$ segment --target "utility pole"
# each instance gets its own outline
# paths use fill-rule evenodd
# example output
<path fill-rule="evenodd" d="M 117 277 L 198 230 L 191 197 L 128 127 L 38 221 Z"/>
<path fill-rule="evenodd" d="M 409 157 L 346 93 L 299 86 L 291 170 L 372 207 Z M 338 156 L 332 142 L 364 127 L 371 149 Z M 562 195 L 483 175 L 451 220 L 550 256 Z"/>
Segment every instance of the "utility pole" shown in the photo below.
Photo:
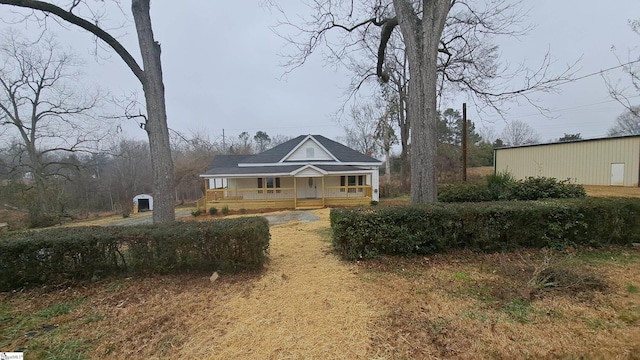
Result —
<path fill-rule="evenodd" d="M 222 138 L 223 148 L 223 153 L 226 153 L 227 152 L 226 148 L 225 137 L 225 131 L 226 130 L 222 129 L 222 136 L 223 140 Z"/>
<path fill-rule="evenodd" d="M 467 181 L 467 132 L 468 134 L 467 127 L 467 120 L 466 107 L 466 103 L 463 103 L 463 110 L 462 143 L 462 181 L 465 182 Z"/>

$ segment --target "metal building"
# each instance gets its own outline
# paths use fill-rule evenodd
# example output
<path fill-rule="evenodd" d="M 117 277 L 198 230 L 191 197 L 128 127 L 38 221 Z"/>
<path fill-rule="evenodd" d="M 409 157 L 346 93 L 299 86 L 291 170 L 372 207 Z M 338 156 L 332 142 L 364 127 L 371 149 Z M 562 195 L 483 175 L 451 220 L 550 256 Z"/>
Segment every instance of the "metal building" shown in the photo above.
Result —
<path fill-rule="evenodd" d="M 555 178 L 559 180 L 569 179 L 573 182 L 585 185 L 605 185 L 638 187 L 640 174 L 640 135 L 581 140 L 544 144 L 537 144 L 498 148 L 494 150 L 494 169 L 496 173 L 509 172 L 517 179 L 540 176 Z"/>

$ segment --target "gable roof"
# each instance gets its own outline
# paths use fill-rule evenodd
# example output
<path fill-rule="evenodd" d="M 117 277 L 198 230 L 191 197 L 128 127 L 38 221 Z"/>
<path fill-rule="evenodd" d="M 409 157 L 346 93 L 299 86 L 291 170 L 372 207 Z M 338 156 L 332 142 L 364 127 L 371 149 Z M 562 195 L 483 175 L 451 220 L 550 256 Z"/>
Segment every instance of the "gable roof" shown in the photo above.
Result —
<path fill-rule="evenodd" d="M 247 163 L 277 163 L 280 161 L 303 141 L 307 136 L 302 135 L 278 145 L 261 153 L 253 155 L 249 155 L 247 161 L 241 161 Z"/>
<path fill-rule="evenodd" d="M 286 157 L 308 140 L 314 141 L 326 150 L 332 157 L 336 159 L 338 163 L 360 163 L 381 164 L 379 160 L 361 153 L 337 142 L 320 135 L 302 135 L 297 137 L 263 152 L 255 155 L 249 155 L 238 162 L 239 167 L 243 164 L 251 165 L 264 164 L 275 164 L 277 163 L 286 164 Z M 316 160 L 311 162 L 317 163 L 322 162 L 333 162 L 330 160 Z"/>
<path fill-rule="evenodd" d="M 380 163 L 380 161 L 370 156 L 363 154 L 344 145 L 320 135 L 314 135 L 313 137 L 341 162 L 365 162 Z"/>
<path fill-rule="evenodd" d="M 207 171 L 201 176 L 214 175 L 236 175 L 269 174 L 294 175 L 303 169 L 311 165 L 315 168 L 322 171 L 341 172 L 350 172 L 364 170 L 358 166 L 378 166 L 382 163 L 376 159 L 361 153 L 337 142 L 320 135 L 301 135 L 264 152 L 254 155 L 215 155 L 213 162 Z M 328 152 L 336 160 L 287 161 L 286 158 L 307 141 L 313 141 Z"/>

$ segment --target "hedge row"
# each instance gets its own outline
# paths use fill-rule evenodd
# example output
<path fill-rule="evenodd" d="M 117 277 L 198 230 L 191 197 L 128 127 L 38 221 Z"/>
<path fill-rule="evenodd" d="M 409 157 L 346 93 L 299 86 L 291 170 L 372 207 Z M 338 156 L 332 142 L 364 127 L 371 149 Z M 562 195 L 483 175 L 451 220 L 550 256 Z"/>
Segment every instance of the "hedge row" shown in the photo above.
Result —
<path fill-rule="evenodd" d="M 455 248 L 468 248 L 481 251 L 502 251 L 526 247 L 541 248 L 563 248 L 580 245 L 595 246 L 640 242 L 640 200 L 636 199 L 588 199 L 555 200 L 522 202 L 499 202 L 485 203 L 481 205 L 469 203 L 354 209 L 332 209 L 330 214 L 334 246 L 345 259 L 353 260 L 374 257 L 380 254 L 408 255 L 433 253 Z"/>
<path fill-rule="evenodd" d="M 234 270 L 259 268 L 263 263 L 268 252 L 270 236 L 267 220 L 261 216 L 205 222 L 175 222 L 166 224 L 119 227 L 82 227 L 49 229 L 22 233 L 0 239 L 0 291 L 45 283 L 94 279 L 116 274 L 168 273 L 184 270 Z"/>

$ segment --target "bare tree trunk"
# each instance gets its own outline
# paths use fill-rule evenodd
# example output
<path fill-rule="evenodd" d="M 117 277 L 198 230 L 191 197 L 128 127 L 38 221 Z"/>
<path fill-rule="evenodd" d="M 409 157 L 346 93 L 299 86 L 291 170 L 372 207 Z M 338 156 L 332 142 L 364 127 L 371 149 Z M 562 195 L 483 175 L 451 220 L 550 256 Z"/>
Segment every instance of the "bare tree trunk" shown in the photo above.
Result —
<path fill-rule="evenodd" d="M 149 0 L 132 0 L 132 10 L 137 32 L 143 62 L 144 74 L 143 88 L 145 96 L 147 111 L 146 130 L 148 134 L 153 175 L 153 184 L 154 200 L 153 219 L 154 223 L 168 222 L 175 220 L 174 203 L 174 195 L 173 162 L 171 155 L 169 137 L 161 63 L 161 51 L 160 44 L 154 40 L 150 16 Z"/>
<path fill-rule="evenodd" d="M 388 148 L 386 149 L 385 150 L 385 174 L 386 182 L 387 184 L 391 184 L 391 164 L 390 149 Z"/>
<path fill-rule="evenodd" d="M 411 120 L 411 203 L 432 203 L 437 201 L 436 163 L 437 137 L 436 129 L 437 121 L 436 103 L 437 75 L 437 65 L 438 47 L 445 21 L 451 5 L 450 0 L 424 0 L 422 19 L 418 17 L 410 1 L 406 0 L 394 0 L 394 6 L 398 19 L 398 23 L 402 31 L 408 56 L 410 78 L 409 89 L 408 116 Z"/>
<path fill-rule="evenodd" d="M 409 189 L 407 180 L 409 179 L 410 175 L 409 152 L 409 148 L 410 124 L 409 119 L 406 114 L 406 94 L 402 85 L 398 82 L 399 102 L 399 109 L 398 109 L 400 133 L 401 151 L 400 160 L 401 158 L 401 187 L 403 192 Z"/>
<path fill-rule="evenodd" d="M 0 4 L 4 4 L 41 11 L 47 14 L 52 14 L 93 34 L 110 46 L 124 61 L 143 85 L 147 110 L 146 130 L 148 134 L 151 154 L 151 160 L 153 171 L 153 185 L 155 200 L 153 219 L 155 223 L 171 221 L 175 220 L 173 190 L 174 183 L 173 176 L 173 167 L 168 132 L 161 64 L 160 57 L 160 45 L 154 40 L 149 12 L 150 8 L 150 0 L 132 0 L 132 10 L 142 55 L 144 71 L 142 70 L 133 57 L 115 38 L 98 26 L 97 19 L 87 20 L 76 15 L 70 10 L 66 10 L 54 4 L 45 1 L 27 0 L 0 0 Z"/>

